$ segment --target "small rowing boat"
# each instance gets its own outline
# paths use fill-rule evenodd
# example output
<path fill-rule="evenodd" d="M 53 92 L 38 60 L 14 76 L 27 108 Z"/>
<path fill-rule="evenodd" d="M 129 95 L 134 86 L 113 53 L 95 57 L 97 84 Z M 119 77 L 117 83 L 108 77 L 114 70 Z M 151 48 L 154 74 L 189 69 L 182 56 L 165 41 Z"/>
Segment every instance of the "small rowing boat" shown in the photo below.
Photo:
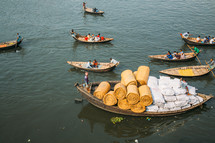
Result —
<path fill-rule="evenodd" d="M 95 14 L 103 14 L 104 12 L 105 11 L 101 11 L 99 10 L 98 12 L 97 8 L 95 11 L 95 8 L 85 8 L 84 11 L 88 13 Z"/>
<path fill-rule="evenodd" d="M 208 43 L 203 43 L 203 41 L 205 40 L 201 39 L 201 42 L 197 42 L 196 38 L 197 39 L 198 38 L 190 37 L 186 38 L 181 34 L 180 33 L 182 40 L 186 41 L 184 42 L 191 45 L 200 46 L 215 46 L 215 43 L 212 44 Z"/>
<path fill-rule="evenodd" d="M 130 110 L 123 110 L 121 109 L 117 106 L 109 106 L 104 104 L 103 101 L 94 96 L 93 95 L 94 92 L 96 87 L 101 83 L 99 82 L 93 82 L 92 84 L 91 82 L 90 92 L 85 88 L 87 87 L 83 87 L 82 84 L 80 84 L 76 83 L 75 86 L 85 99 L 86 99 L 93 105 L 103 110 L 114 113 L 119 114 L 133 116 L 171 116 L 184 113 L 202 105 L 204 103 L 211 99 L 214 96 L 210 95 L 207 95 L 198 93 L 198 97 L 199 96 L 203 98 L 203 101 L 198 103 L 198 104 L 190 106 L 190 107 L 179 110 L 174 111 L 156 112 L 151 112 L 147 111 L 142 113 L 137 113 L 133 112 Z M 112 90 L 116 84 L 120 82 L 118 81 L 107 81 L 110 83 L 111 87 Z"/>
<path fill-rule="evenodd" d="M 77 69 L 86 70 L 84 71 L 99 72 L 107 72 L 111 71 L 120 64 L 119 63 L 119 62 L 115 64 L 111 63 L 99 63 L 98 68 L 87 68 L 87 63 L 89 62 L 78 62 L 72 61 L 68 61 L 66 62 Z"/>
<path fill-rule="evenodd" d="M 16 40 L 6 42 L 0 43 L 0 50 L 4 51 L 2 50 L 8 50 L 13 49 L 19 46 L 20 43 L 21 45 L 21 43 L 23 39 L 23 37 L 17 44 Z"/>
<path fill-rule="evenodd" d="M 202 76 L 207 74 L 211 71 L 213 70 L 211 68 L 209 71 L 208 67 L 210 67 L 206 65 L 202 65 L 200 66 L 193 66 L 181 67 L 168 69 L 160 71 L 160 73 L 161 73 L 174 76 L 183 77 L 197 77 Z"/>
<path fill-rule="evenodd" d="M 167 55 L 149 55 L 148 57 L 154 60 L 158 60 L 170 62 L 181 62 L 190 61 L 195 59 L 197 55 L 192 52 L 188 53 L 184 53 L 185 57 L 184 59 L 170 59 L 165 56 Z"/>
<path fill-rule="evenodd" d="M 115 39 L 111 38 L 104 38 L 104 40 L 94 41 L 96 40 L 91 41 L 89 40 L 85 40 L 85 36 L 79 35 L 81 34 L 76 34 L 75 32 L 71 31 L 70 32 L 73 38 L 77 41 L 84 43 L 104 43 L 109 42 Z"/>

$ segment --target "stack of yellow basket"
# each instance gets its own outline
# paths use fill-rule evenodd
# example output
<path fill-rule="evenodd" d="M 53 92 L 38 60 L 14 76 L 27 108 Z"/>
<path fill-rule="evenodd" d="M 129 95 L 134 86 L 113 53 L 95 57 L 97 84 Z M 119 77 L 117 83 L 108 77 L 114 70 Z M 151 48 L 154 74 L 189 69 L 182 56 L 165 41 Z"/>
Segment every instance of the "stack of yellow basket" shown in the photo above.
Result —
<path fill-rule="evenodd" d="M 121 73 L 121 82 L 119 83 L 114 86 L 114 91 L 110 91 L 111 85 L 107 82 L 101 82 L 95 91 L 94 94 L 97 98 L 102 99 L 104 104 L 111 106 L 117 104 L 120 109 L 127 110 L 131 109 L 130 110 L 136 113 L 141 113 L 145 111 L 145 107 L 151 105 L 153 101 L 150 89 L 147 85 L 148 78 L 149 76 L 150 70 L 148 66 L 140 66 L 137 71 L 133 72 L 130 70 L 126 70 Z"/>

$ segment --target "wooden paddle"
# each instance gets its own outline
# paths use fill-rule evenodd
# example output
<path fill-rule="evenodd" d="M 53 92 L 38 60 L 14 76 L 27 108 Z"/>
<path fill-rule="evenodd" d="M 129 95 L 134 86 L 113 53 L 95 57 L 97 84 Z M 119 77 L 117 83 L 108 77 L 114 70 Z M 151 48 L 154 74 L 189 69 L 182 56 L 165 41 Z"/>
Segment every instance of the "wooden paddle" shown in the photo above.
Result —
<path fill-rule="evenodd" d="M 215 79 L 215 75 L 212 70 L 214 69 L 210 69 L 210 71 L 211 71 Z M 209 66 L 209 69 L 210 67 L 206 61 L 205 59 L 205 63 Z"/>
<path fill-rule="evenodd" d="M 196 56 L 196 57 L 198 60 L 201 66 L 201 62 L 197 55 L 197 53 L 196 55 L 194 49 L 193 51 L 192 48 L 188 45 L 187 45 L 192 52 L 194 52 L 194 53 Z"/>

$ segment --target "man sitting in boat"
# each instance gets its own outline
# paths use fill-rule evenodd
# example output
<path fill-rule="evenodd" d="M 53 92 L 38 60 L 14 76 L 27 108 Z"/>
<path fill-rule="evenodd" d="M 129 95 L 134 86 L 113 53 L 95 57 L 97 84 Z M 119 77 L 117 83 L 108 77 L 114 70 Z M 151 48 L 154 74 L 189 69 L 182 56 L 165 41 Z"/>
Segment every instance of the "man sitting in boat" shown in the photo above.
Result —
<path fill-rule="evenodd" d="M 21 41 L 22 37 L 18 34 L 20 33 L 17 33 L 17 43 Z"/>
<path fill-rule="evenodd" d="M 201 42 L 201 39 L 199 35 L 196 40 L 196 42 Z"/>
<path fill-rule="evenodd" d="M 179 53 L 177 51 L 175 57 L 177 58 L 175 59 L 180 59 L 181 57 Z"/>
<path fill-rule="evenodd" d="M 93 66 L 91 62 L 91 60 L 89 60 L 89 62 L 87 64 L 86 68 L 92 68 Z"/>
<path fill-rule="evenodd" d="M 110 63 L 116 64 L 119 63 L 118 61 L 112 58 L 110 58 Z"/>
<path fill-rule="evenodd" d="M 83 2 L 83 9 L 86 9 L 86 2 Z"/>
<path fill-rule="evenodd" d="M 167 58 L 172 60 L 173 58 L 173 57 L 170 51 L 168 51 L 167 56 L 166 54 Z"/>
<path fill-rule="evenodd" d="M 203 41 L 203 43 L 207 43 L 207 37 L 206 35 Z"/>
<path fill-rule="evenodd" d="M 189 32 L 186 32 L 182 34 L 184 38 L 188 38 L 190 36 Z"/>
<path fill-rule="evenodd" d="M 98 63 L 96 59 L 94 59 L 92 67 L 97 68 L 98 68 Z"/>
<path fill-rule="evenodd" d="M 212 37 L 209 42 L 210 44 L 214 44 L 214 37 Z"/>
<path fill-rule="evenodd" d="M 180 57 L 181 55 L 180 59 L 185 59 L 185 57 L 184 53 L 181 53 Z"/>
<path fill-rule="evenodd" d="M 97 8 L 93 8 L 93 12 L 98 12 L 98 9 Z"/>

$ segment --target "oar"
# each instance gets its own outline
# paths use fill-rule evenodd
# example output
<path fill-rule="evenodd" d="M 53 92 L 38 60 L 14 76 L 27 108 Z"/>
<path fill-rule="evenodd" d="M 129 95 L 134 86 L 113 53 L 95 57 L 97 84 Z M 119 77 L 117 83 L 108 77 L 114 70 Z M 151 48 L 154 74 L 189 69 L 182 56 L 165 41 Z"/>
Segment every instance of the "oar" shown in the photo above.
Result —
<path fill-rule="evenodd" d="M 215 75 L 212 70 L 214 69 L 209 70 L 211 71 L 215 79 Z M 210 69 L 210 67 L 206 61 L 205 59 L 205 63 L 209 66 Z"/>
<path fill-rule="evenodd" d="M 194 50 L 192 50 L 192 48 L 188 45 L 187 45 L 190 49 L 193 53 L 194 51 L 194 53 L 196 56 L 196 57 L 198 60 L 201 66 L 201 62 L 197 55 L 197 53 L 196 55 Z"/>

